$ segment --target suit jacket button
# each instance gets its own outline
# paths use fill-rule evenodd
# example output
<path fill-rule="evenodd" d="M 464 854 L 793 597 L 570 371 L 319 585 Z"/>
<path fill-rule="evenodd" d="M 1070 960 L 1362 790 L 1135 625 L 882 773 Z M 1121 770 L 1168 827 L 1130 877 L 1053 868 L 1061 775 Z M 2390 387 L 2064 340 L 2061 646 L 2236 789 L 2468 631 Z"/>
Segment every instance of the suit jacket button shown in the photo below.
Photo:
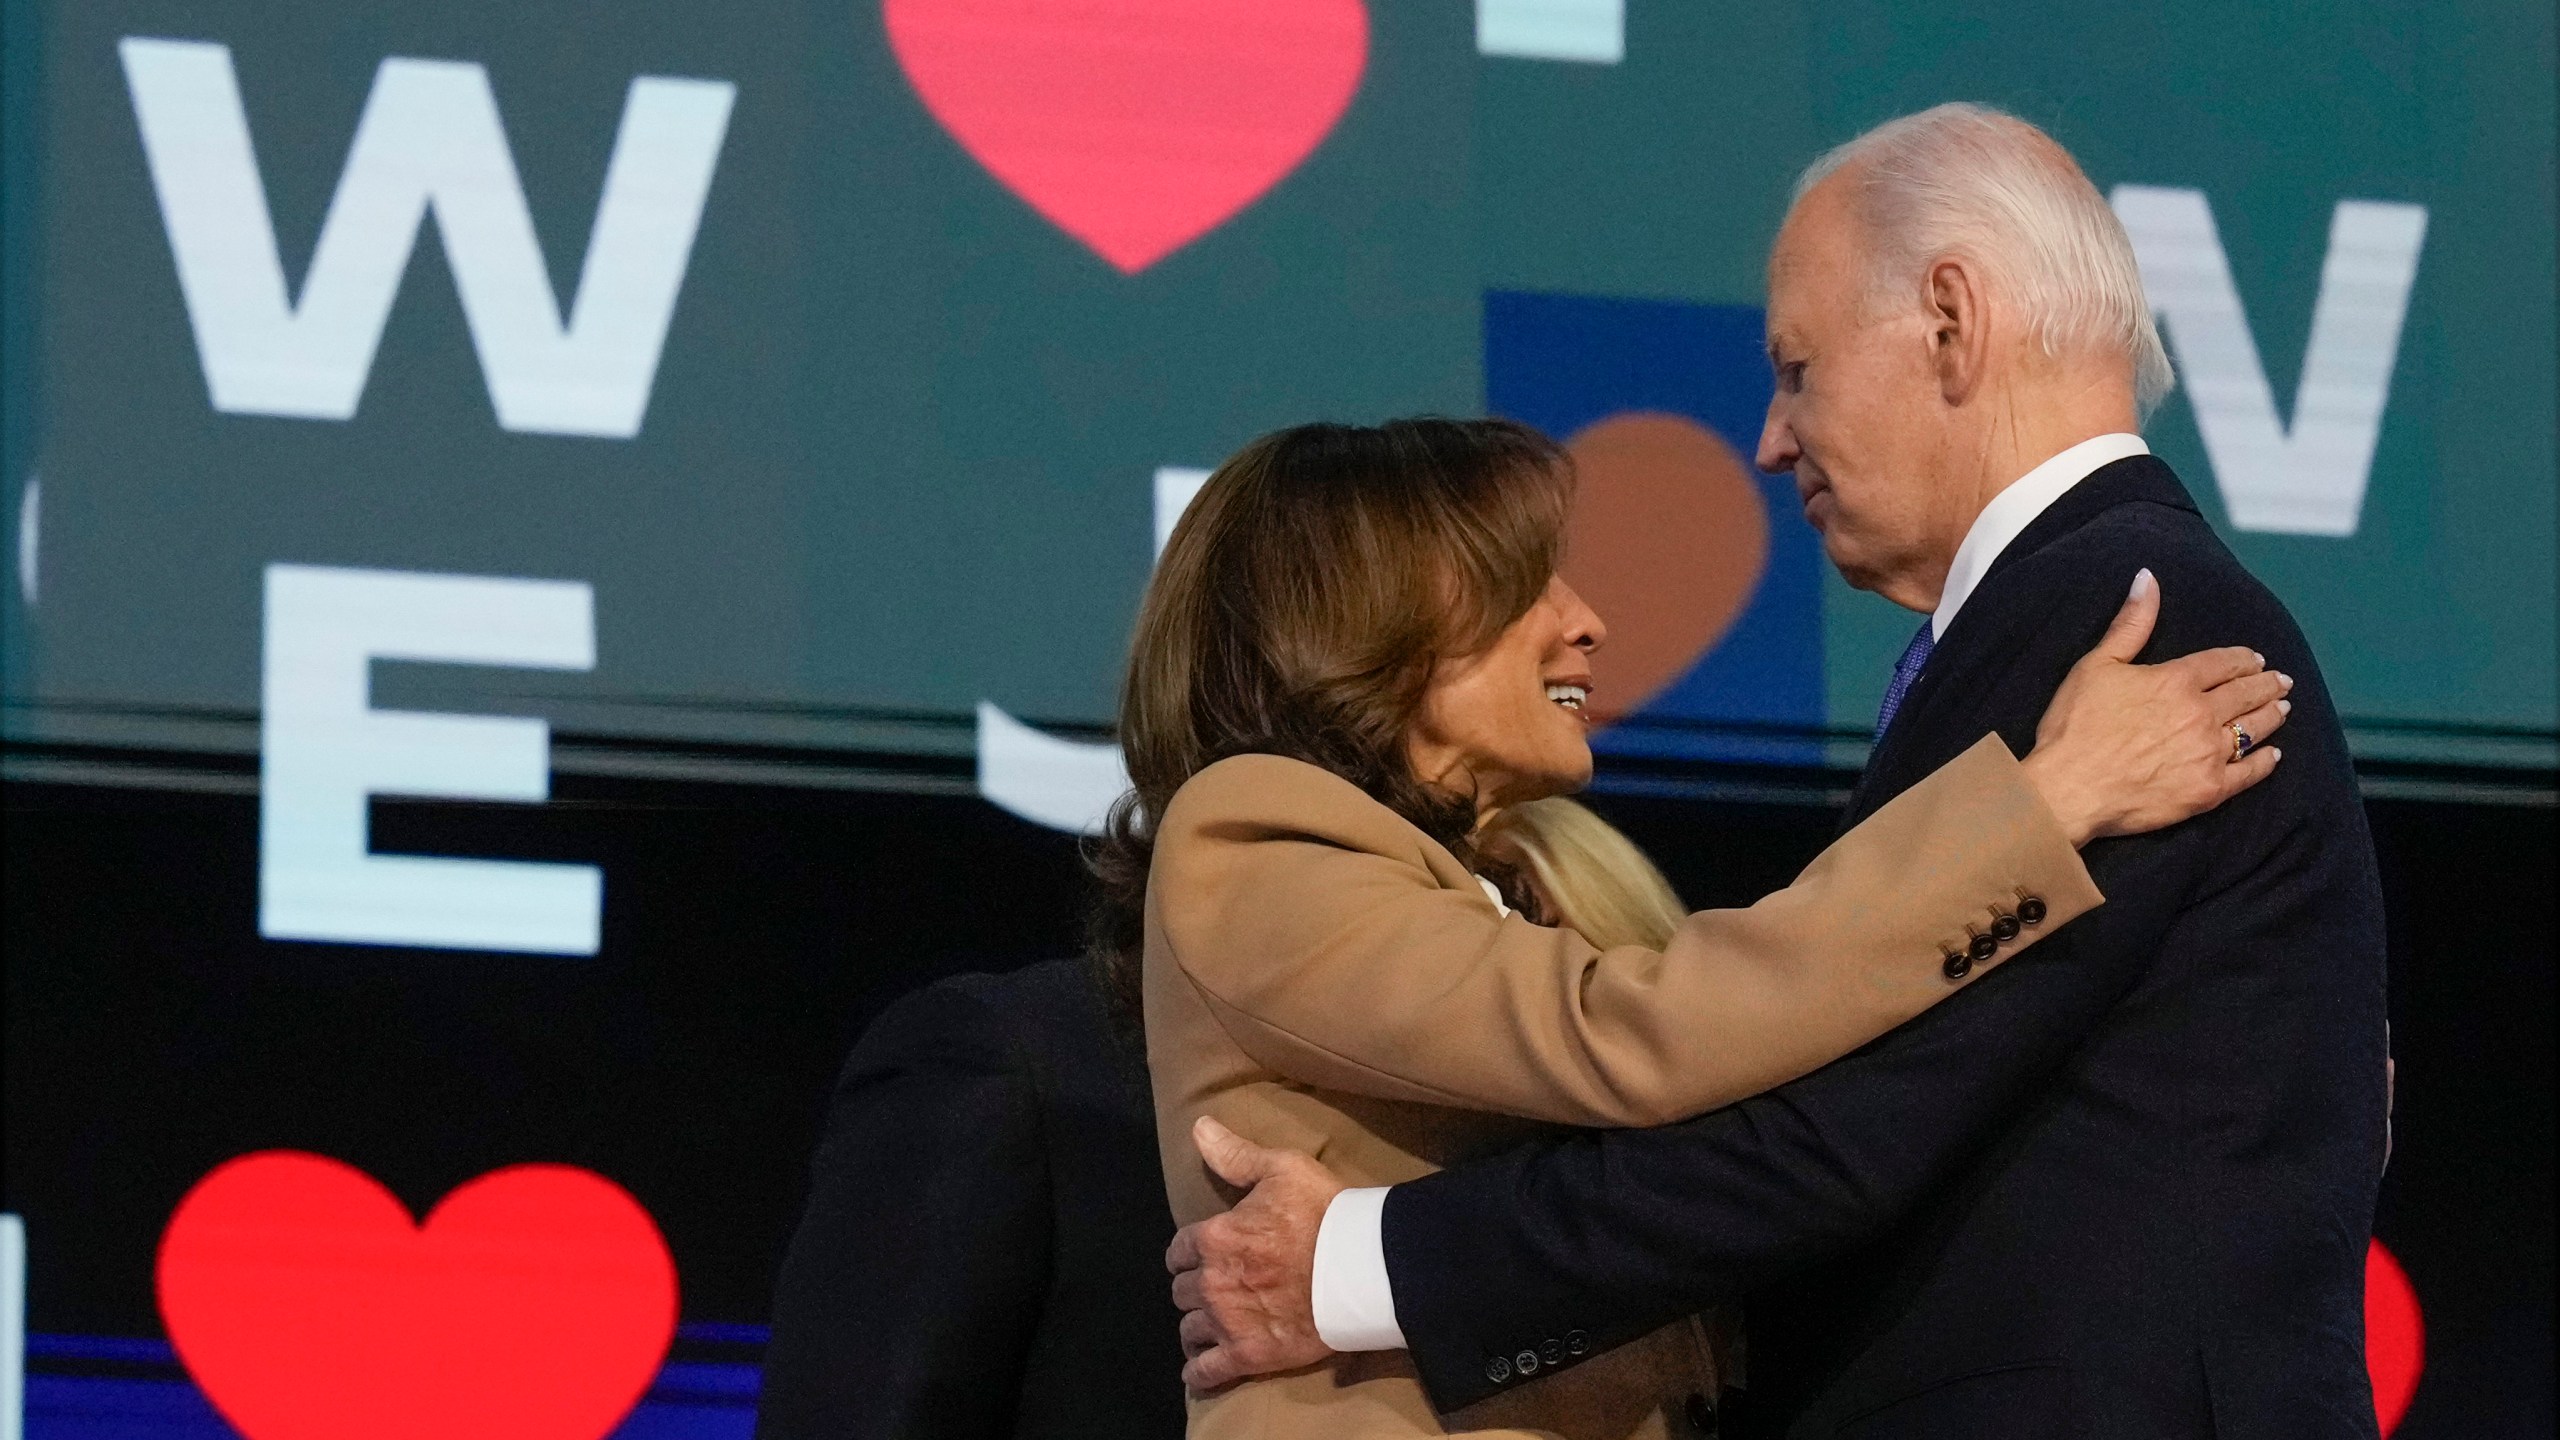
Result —
<path fill-rule="evenodd" d="M 1557 1366 L 1564 1357 L 1562 1341 L 1554 1338 L 1547 1339 L 1541 1348 L 1540 1358 L 1543 1364 L 1549 1367 Z"/>
<path fill-rule="evenodd" d="M 1961 980 L 1967 976 L 1972 968 L 1972 961 L 1966 954 L 1951 950 L 1945 953 L 1941 972 L 1951 981 Z"/>
<path fill-rule="evenodd" d="M 1969 957 L 1976 964 L 1987 962 L 1996 955 L 1999 943 L 1991 934 L 1977 934 L 1972 938 L 1969 948 Z"/>
<path fill-rule="evenodd" d="M 1997 942 L 2004 944 L 2017 938 L 2022 928 L 2019 918 L 2014 915 L 2002 913 L 1994 921 L 1991 928 L 1991 934 Z"/>
<path fill-rule="evenodd" d="M 1714 1437 L 1717 1433 L 1717 1409 L 1703 1392 L 1692 1392 L 1685 1401 L 1684 1412 L 1690 1427 L 1701 1437 Z"/>
<path fill-rule="evenodd" d="M 1588 1344 L 1586 1333 L 1579 1329 L 1568 1332 L 1565 1338 L 1568 1351 L 1571 1355 L 1579 1356 L 1587 1353 Z"/>
<path fill-rule="evenodd" d="M 1533 1375 L 1539 1367 L 1539 1359 L 1534 1351 L 1524 1349 L 1513 1357 L 1512 1363 L 1518 1374 L 1524 1377 Z"/>
<path fill-rule="evenodd" d="M 1508 1380 L 1512 1374 L 1510 1362 L 1501 1356 L 1495 1356 L 1488 1361 L 1485 1372 L 1488 1380 L 1498 1385 Z"/>
<path fill-rule="evenodd" d="M 2041 897 L 2027 896 L 2020 900 L 2017 911 L 2018 916 L 2026 925 L 2035 925 L 2041 923 L 2048 914 L 2047 904 Z"/>

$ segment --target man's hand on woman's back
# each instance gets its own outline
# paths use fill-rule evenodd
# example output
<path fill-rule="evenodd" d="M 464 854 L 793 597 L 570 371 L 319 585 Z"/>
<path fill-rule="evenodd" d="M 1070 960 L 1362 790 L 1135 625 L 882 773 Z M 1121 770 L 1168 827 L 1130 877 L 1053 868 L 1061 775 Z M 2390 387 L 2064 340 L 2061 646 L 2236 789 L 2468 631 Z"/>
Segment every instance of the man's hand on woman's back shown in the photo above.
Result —
<path fill-rule="evenodd" d="M 1194 1143 L 1213 1172 L 1246 1192 L 1229 1211 L 1179 1230 L 1166 1255 L 1174 1301 L 1182 1310 L 1183 1380 L 1194 1391 L 1214 1391 L 1238 1380 L 1312 1365 L 1333 1353 L 1317 1333 L 1311 1302 L 1316 1240 L 1330 1202 L 1345 1186 L 1318 1161 L 1300 1152 L 1257 1146 L 1204 1115 L 1193 1126 Z"/>

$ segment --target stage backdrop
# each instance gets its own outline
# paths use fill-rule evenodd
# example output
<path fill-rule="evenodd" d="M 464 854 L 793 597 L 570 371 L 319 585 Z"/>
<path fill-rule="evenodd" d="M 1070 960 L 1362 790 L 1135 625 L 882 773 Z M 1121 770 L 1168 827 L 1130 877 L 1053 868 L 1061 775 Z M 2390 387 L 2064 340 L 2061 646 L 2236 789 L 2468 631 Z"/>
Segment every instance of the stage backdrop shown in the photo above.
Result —
<path fill-rule="evenodd" d="M 2550 7 L 2524 0 L 2283 7 L 1644 3 L 910 0 L 701 5 L 83 3 L 14 13 L 9 142 L 8 727 L 21 738 L 250 747 L 262 699 L 324 728 L 348 654 L 401 660 L 376 671 L 376 705 L 533 714 L 582 735 L 964 756 L 1069 811 L 1108 780 L 1108 759 L 1040 742 L 1100 739 L 1167 486 L 1264 430 L 1298 421 L 1501 410 L 1582 442 L 1602 519 L 1573 562 L 1612 601 L 1623 642 L 1601 692 L 1633 748 L 1749 758 L 1775 742 L 1861 736 L 1913 619 L 1829 575 L 1782 479 L 1755 478 L 1763 256 L 1800 166 L 1873 122 L 1952 97 L 1997 102 L 2051 129 L 2127 216 L 2182 375 L 2148 433 L 2245 558 L 2302 616 L 2366 757 L 2549 769 L 2555 728 L 2553 54 Z M 277 566 L 483 577 L 465 617 L 428 614 L 390 577 L 273 581 Z"/>
<path fill-rule="evenodd" d="M 1568 572 L 1608 613 L 1603 783 L 1665 792 L 1764 773 L 1817 796 L 1855 765 L 1912 615 L 1841 585 L 1780 478 L 1757 474 L 1764 254 L 1800 167 L 1869 124 L 1949 98 L 2002 104 L 2068 144 L 2126 219 L 2181 377 L 2147 434 L 2318 647 L 2375 794 L 2549 799 L 2555 760 L 2555 24 L 2548 0 L 2338 0 L 2277 8 L 1582 0 L 741 0 L 719 4 L 6 2 L 0 178 L 0 503 L 6 503 L 5 726 L 13 795 L 66 819 L 48 869 L 13 861 L 10 968 L 11 1027 L 9 1200 L 32 1224 L 0 1232 L 0 1276 L 37 1275 L 37 1325 L 65 1373 L 171 1365 L 162 1327 L 254 1440 L 292 1375 L 221 1348 L 241 1317 L 224 1237 L 299 1206 L 378 1239 L 449 1194 L 430 1237 L 514 1213 L 527 1255 L 594 1259 L 632 1328 L 566 1413 L 611 1423 L 650 1382 L 664 1406 L 735 1402 L 796 1154 L 844 1027 L 901 985 L 961 963 L 927 931 L 837 936 L 858 979 L 767 993 L 756 968 L 824 927 L 737 939 L 732 970 L 667 938 L 769 884 L 783 861 L 615 825 L 664 805 L 854 790 L 870 850 L 798 879 L 950 901 L 955 926 L 996 922 L 954 900 L 990 866 L 1036 855 L 1057 906 L 984 943 L 1007 964 L 1070 933 L 1071 851 L 1121 780 L 1108 726 L 1125 635 L 1157 547 L 1207 468 L 1257 432 L 1305 420 L 1502 412 L 1570 444 L 1585 481 Z M 762 1178 L 661 1239 L 715 1132 Z M 687 1104 L 686 1064 L 716 1070 L 789 1118 L 746 1127 Z M 827 1003 L 789 1053 L 717 1017 Z M 96 797 L 139 776 L 197 797 L 132 811 Z M 623 1101 L 637 1054 L 663 1107 Z M 833 833 L 805 816 L 740 846 Z M 936 791 L 926 837 L 892 802 Z"/>

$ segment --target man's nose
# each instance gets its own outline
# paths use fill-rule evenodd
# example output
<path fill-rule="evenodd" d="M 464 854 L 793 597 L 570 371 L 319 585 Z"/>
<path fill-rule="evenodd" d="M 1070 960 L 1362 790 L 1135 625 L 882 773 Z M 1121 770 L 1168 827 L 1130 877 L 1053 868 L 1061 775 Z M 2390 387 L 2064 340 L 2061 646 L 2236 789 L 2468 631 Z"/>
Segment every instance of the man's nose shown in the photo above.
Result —
<path fill-rule="evenodd" d="M 1774 401 L 1766 416 L 1755 459 L 1756 466 L 1764 473 L 1777 474 L 1792 470 L 1799 459 L 1800 450 L 1790 428 Z"/>

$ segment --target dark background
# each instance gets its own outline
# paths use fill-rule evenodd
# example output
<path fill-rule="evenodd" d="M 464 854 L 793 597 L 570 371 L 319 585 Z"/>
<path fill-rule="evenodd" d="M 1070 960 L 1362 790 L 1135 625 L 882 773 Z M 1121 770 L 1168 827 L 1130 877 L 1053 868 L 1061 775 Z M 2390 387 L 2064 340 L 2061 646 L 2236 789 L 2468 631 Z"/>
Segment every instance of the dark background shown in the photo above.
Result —
<path fill-rule="evenodd" d="M 30 1228 L 30 1332 L 155 1337 L 150 1267 L 158 1233 L 184 1190 L 221 1160 L 264 1147 L 308 1148 L 369 1170 L 420 1214 L 460 1182 L 513 1161 L 566 1161 L 626 1185 L 658 1219 L 678 1262 L 687 1322 L 762 1323 L 823 1099 L 845 1048 L 889 999 L 945 973 L 1006 969 L 1074 946 L 1083 891 L 1075 840 L 1016 820 L 964 791 L 968 776 L 918 768 L 875 778 L 904 792 L 561 776 L 547 808 L 377 802 L 375 849 L 584 860 L 607 870 L 604 958 L 585 960 L 265 942 L 255 938 L 255 774 L 241 761 L 16 747 L 6 786 L 6 1203 Z M 2553 1417 L 2554 826 L 2549 806 L 2376 799 L 2368 804 L 2390 909 L 2394 1038 L 2400 1065 L 2397 1149 L 2377 1228 L 2410 1273 L 2427 1322 L 2427 1368 L 2401 1437 L 2549 1436 Z M 1838 774 L 1731 772 L 1666 781 L 1620 771 L 1595 803 L 1659 859 L 1693 906 L 1745 903 L 1782 884 L 1829 839 Z"/>

